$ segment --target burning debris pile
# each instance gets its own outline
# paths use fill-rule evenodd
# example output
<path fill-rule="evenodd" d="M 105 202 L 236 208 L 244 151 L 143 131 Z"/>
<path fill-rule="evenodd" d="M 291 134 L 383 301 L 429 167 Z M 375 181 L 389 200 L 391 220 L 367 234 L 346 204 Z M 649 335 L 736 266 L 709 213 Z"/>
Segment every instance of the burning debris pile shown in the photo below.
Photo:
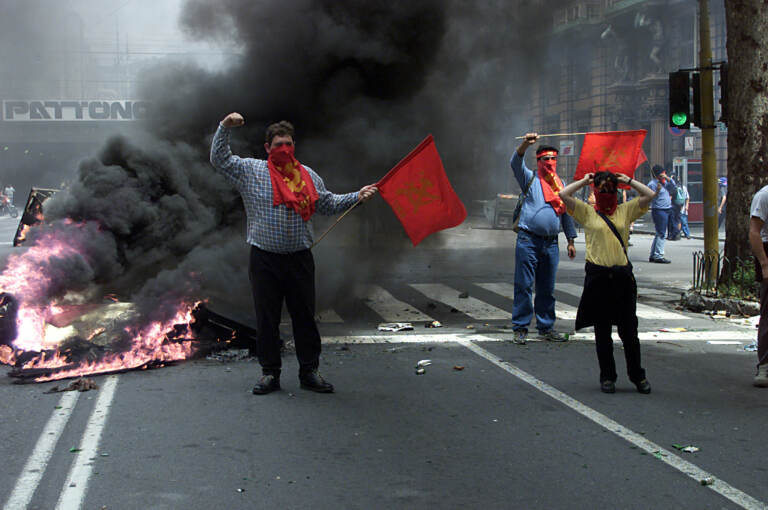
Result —
<path fill-rule="evenodd" d="M 197 190 L 212 190 L 222 185 L 212 181 L 207 162 L 192 151 L 169 158 L 165 149 L 149 153 L 117 137 L 108 143 L 100 157 L 82 161 L 77 181 L 52 196 L 34 196 L 34 225 L 24 230 L 25 242 L 18 253 L 13 253 L 0 270 L 0 363 L 13 366 L 9 375 L 21 382 L 38 382 L 162 366 L 216 350 L 251 346 L 256 332 L 209 310 L 202 296 L 216 295 L 216 289 L 202 288 L 214 278 L 233 289 L 226 275 L 232 273 L 227 239 L 241 240 L 228 229 L 241 226 L 238 222 L 222 225 L 230 211 L 211 207 Z"/>

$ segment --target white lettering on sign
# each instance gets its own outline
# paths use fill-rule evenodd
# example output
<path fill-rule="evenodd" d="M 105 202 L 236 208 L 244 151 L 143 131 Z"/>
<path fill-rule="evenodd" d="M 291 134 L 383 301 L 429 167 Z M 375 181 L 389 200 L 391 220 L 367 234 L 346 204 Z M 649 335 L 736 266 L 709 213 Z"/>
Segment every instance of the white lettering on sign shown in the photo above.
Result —
<path fill-rule="evenodd" d="M 116 100 L 108 101 L 92 100 L 88 101 L 58 100 L 3 100 L 2 121 L 128 121 L 141 120 L 147 118 L 149 110 L 149 103 L 145 101 L 129 100 Z"/>

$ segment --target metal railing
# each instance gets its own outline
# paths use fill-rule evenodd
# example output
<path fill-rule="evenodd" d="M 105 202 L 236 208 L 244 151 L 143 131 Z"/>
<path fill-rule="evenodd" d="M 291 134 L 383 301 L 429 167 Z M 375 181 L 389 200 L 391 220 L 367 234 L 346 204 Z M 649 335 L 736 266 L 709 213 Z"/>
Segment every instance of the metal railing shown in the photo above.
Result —
<path fill-rule="evenodd" d="M 710 297 L 720 297 L 753 298 L 757 296 L 758 287 L 755 278 L 755 272 L 753 258 L 745 259 L 738 257 L 732 259 L 717 252 L 706 253 L 702 251 L 693 252 L 693 267 L 692 290 Z"/>

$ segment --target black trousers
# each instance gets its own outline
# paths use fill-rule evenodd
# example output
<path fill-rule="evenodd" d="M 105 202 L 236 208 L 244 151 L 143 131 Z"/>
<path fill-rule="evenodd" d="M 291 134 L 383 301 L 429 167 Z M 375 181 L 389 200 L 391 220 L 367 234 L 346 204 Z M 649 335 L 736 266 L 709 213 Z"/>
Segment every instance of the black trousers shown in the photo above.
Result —
<path fill-rule="evenodd" d="M 257 339 L 256 352 L 264 374 L 279 375 L 281 367 L 281 344 L 279 329 L 283 300 L 291 316 L 296 353 L 300 368 L 300 375 L 318 368 L 321 349 L 321 340 L 315 320 L 315 267 L 311 251 L 307 250 L 286 254 L 268 252 L 252 246 L 250 257 L 249 275 L 252 288 L 257 324 Z"/>
<path fill-rule="evenodd" d="M 621 322 L 616 328 L 623 344 L 626 361 L 628 377 L 632 382 L 637 383 L 647 376 L 641 365 L 640 347 L 637 330 L 638 326 L 637 316 Z M 616 381 L 617 377 L 615 362 L 613 354 L 612 323 L 594 323 L 597 356 L 600 368 L 600 381 Z"/>

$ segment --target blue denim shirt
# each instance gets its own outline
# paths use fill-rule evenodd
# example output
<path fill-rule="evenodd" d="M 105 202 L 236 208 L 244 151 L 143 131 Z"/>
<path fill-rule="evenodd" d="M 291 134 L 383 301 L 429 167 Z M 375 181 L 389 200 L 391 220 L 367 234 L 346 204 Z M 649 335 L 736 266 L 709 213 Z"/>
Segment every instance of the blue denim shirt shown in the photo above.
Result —
<path fill-rule="evenodd" d="M 551 205 L 545 201 L 541 183 L 535 173 L 526 166 L 522 157 L 515 151 L 511 159 L 511 166 L 515 177 L 521 188 L 521 194 L 526 188 L 528 182 L 531 178 L 535 178 L 525 197 L 520 216 L 519 227 L 540 236 L 557 236 L 562 229 L 567 239 L 573 239 L 577 237 L 573 218 L 566 213 L 558 217 Z"/>
<path fill-rule="evenodd" d="M 676 185 L 672 179 L 668 179 L 664 187 L 663 185 L 657 196 L 651 201 L 651 209 L 672 209 L 672 196 L 676 194 Z M 660 186 L 658 179 L 653 179 L 648 183 L 648 187 L 655 192 Z"/>

